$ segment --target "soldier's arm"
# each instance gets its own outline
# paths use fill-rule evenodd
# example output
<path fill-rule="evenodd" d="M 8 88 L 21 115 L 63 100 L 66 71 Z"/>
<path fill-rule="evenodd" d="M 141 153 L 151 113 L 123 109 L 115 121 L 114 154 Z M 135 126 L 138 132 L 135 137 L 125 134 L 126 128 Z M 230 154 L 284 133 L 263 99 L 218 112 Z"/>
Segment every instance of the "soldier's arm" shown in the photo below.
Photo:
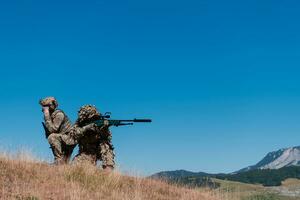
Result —
<path fill-rule="evenodd" d="M 52 122 L 50 115 L 46 113 L 45 113 L 44 117 L 46 126 L 48 128 L 49 132 L 54 133 L 58 131 L 63 121 L 65 116 L 64 115 L 62 112 L 58 112 L 55 116 Z"/>
<path fill-rule="evenodd" d="M 81 127 L 76 124 L 75 124 L 71 130 L 70 132 L 73 137 L 77 140 L 84 136 L 84 134 L 85 136 L 87 132 L 90 132 L 95 131 L 95 124 L 90 124 L 83 127 Z"/>
<path fill-rule="evenodd" d="M 111 131 L 110 131 L 108 126 L 102 126 L 100 129 L 101 136 L 105 137 L 103 138 L 111 137 L 112 133 L 111 135 Z"/>

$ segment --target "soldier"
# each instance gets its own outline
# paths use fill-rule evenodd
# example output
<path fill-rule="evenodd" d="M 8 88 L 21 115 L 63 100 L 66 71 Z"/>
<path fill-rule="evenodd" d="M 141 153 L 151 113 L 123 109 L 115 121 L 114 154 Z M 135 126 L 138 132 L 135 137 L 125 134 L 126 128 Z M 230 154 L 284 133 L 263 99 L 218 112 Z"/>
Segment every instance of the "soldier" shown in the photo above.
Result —
<path fill-rule="evenodd" d="M 45 125 L 45 130 L 47 133 L 46 135 L 54 156 L 54 164 L 63 164 L 68 162 L 75 146 L 75 143 L 68 145 L 66 141 L 68 141 L 69 137 L 67 134 L 70 130 L 72 125 L 66 114 L 61 110 L 57 109 L 58 105 L 57 100 L 53 97 L 48 97 L 39 101 L 42 107 L 42 111 L 44 115 Z"/>
<path fill-rule="evenodd" d="M 111 142 L 112 136 L 110 131 L 108 125 L 105 125 L 101 127 L 98 127 L 94 124 L 85 125 L 101 118 L 101 114 L 97 110 L 95 106 L 90 105 L 82 106 L 78 112 L 78 118 L 74 126 L 71 131 L 71 135 L 77 142 L 79 146 L 79 152 L 74 159 L 75 163 L 87 161 L 88 162 L 95 165 L 97 164 L 97 160 L 101 160 L 103 169 L 109 171 L 113 170 L 115 165 L 114 158 L 113 146 Z"/>

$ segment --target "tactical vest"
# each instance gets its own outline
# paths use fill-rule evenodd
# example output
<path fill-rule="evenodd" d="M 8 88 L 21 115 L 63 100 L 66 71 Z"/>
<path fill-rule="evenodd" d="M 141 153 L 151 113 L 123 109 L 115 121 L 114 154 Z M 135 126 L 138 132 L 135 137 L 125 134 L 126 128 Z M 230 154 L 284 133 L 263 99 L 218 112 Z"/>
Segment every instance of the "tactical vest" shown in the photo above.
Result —
<path fill-rule="evenodd" d="M 51 116 L 52 121 L 59 112 L 63 113 L 64 117 L 63 121 L 60 126 L 57 132 L 60 133 L 64 134 L 69 131 L 72 125 L 72 124 L 67 115 L 61 110 L 58 110 L 58 109 L 54 111 Z"/>

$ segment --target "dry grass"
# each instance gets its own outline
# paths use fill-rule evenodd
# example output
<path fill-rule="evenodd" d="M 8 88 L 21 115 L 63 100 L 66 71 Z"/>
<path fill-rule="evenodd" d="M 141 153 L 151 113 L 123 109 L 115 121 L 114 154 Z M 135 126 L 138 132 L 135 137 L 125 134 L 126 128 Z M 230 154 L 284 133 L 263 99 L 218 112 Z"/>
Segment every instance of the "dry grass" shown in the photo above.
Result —
<path fill-rule="evenodd" d="M 95 199 L 112 200 L 139 200 L 143 199 L 160 200 L 175 200 L 179 199 L 196 200 L 218 200 L 214 197 L 209 192 L 205 192 L 194 189 L 189 189 L 167 184 L 165 182 L 143 178 L 131 177 L 122 175 L 116 172 L 112 173 L 106 173 L 92 166 L 83 165 L 79 166 L 50 166 L 49 164 L 36 161 L 22 156 L 18 158 L 17 157 L 11 158 L 7 156 L 0 156 L 0 199 L 39 200 L 45 199 L 52 200 L 63 200 L 67 199 L 74 200 L 87 199 L 91 200 Z"/>
<path fill-rule="evenodd" d="M 290 179 L 286 179 L 286 180 L 282 182 L 282 186 L 287 187 L 295 187 L 299 188 L 300 186 L 300 180 L 298 179 L 292 178 L 288 178 Z"/>

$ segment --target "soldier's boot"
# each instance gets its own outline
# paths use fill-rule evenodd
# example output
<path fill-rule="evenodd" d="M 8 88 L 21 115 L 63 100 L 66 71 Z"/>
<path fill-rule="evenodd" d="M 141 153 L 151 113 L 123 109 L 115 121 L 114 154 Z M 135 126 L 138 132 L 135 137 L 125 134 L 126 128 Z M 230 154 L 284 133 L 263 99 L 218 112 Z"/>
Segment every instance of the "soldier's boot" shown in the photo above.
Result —
<path fill-rule="evenodd" d="M 114 166 L 110 165 L 102 165 L 103 170 L 106 172 L 112 172 L 114 170 Z"/>
<path fill-rule="evenodd" d="M 68 164 L 71 158 L 73 151 L 73 150 L 75 146 L 76 145 L 64 145 L 63 152 L 64 156 L 63 157 L 65 163 Z"/>
<path fill-rule="evenodd" d="M 54 164 L 58 165 L 63 164 L 65 164 L 67 159 L 62 154 L 56 147 L 51 146 L 50 148 L 52 149 L 52 152 L 54 156 Z"/>

